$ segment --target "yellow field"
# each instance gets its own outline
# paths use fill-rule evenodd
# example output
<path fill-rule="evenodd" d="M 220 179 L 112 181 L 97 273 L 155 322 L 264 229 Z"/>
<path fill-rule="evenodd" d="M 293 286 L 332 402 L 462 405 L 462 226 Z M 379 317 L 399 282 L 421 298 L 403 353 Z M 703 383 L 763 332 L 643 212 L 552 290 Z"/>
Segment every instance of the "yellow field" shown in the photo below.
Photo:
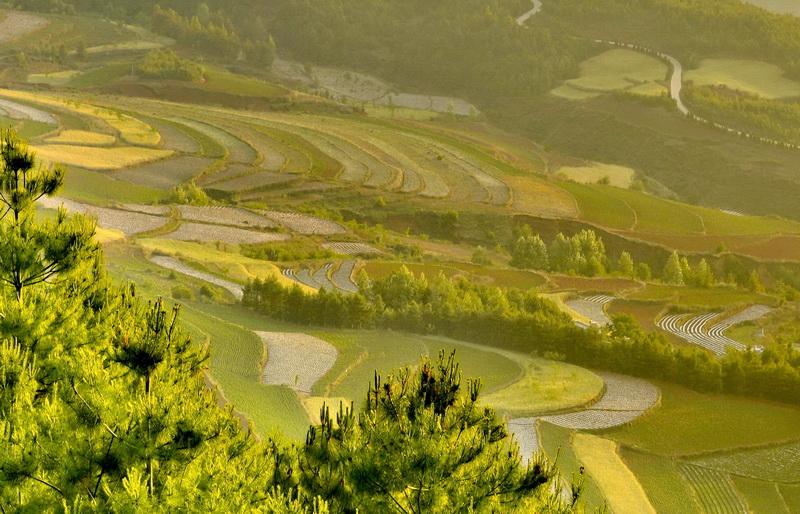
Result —
<path fill-rule="evenodd" d="M 507 175 L 502 178 L 512 190 L 513 201 L 512 206 L 516 211 L 552 217 L 576 218 L 579 214 L 575 200 L 569 193 L 547 181 L 532 175 L 526 176 Z"/>
<path fill-rule="evenodd" d="M 280 284 L 287 286 L 291 286 L 297 283 L 283 276 L 278 268 L 274 265 L 265 261 L 248 258 L 238 254 L 217 250 L 213 244 L 205 244 L 164 239 L 140 239 L 139 244 L 148 251 L 158 251 L 168 255 L 179 256 L 200 263 L 213 273 L 224 275 L 235 281 L 244 282 L 258 278 L 263 279 L 274 275 Z M 300 286 L 307 292 L 314 292 L 314 290 L 305 286 Z"/>
<path fill-rule="evenodd" d="M 335 413 L 339 411 L 340 401 L 345 407 L 349 407 L 351 404 L 350 400 L 340 397 L 325 397 L 313 396 L 311 397 L 303 398 L 302 401 L 303 406 L 307 413 L 312 424 L 316 425 L 320 425 L 320 410 L 324 402 L 330 409 L 331 418 L 335 419 Z"/>
<path fill-rule="evenodd" d="M 68 70 L 64 71 L 42 74 L 29 74 L 26 80 L 30 83 L 42 83 L 52 85 L 65 85 L 77 76 L 82 74 L 82 72 L 77 70 Z"/>
<path fill-rule="evenodd" d="M 573 438 L 573 447 L 576 455 L 598 486 L 608 502 L 611 512 L 618 514 L 655 514 L 655 510 L 651 504 L 636 477 L 628 468 L 620 458 L 617 452 L 617 447 L 615 442 L 592 435 L 580 433 L 576 433 Z"/>
<path fill-rule="evenodd" d="M 558 87 L 550 91 L 550 93 L 556 96 L 570 100 L 583 100 L 599 96 L 603 93 L 596 91 L 592 91 L 580 90 L 565 84 Z"/>
<path fill-rule="evenodd" d="M 56 145 L 45 145 L 31 146 L 39 158 L 50 163 L 60 163 L 92 170 L 110 170 L 123 168 L 161 159 L 171 156 L 174 152 L 170 150 L 164 150 L 136 147 L 128 147 L 106 148 L 77 146 L 54 144 Z"/>
<path fill-rule="evenodd" d="M 75 101 L 63 99 L 41 94 L 37 94 L 11 90 L 0 90 L 0 95 L 46 105 L 50 105 L 100 119 L 114 129 L 118 131 L 122 140 L 132 145 L 155 146 L 159 144 L 161 140 L 160 134 L 156 130 L 145 123 L 130 116 L 103 108 Z"/>
<path fill-rule="evenodd" d="M 110 135 L 92 132 L 77 130 L 65 130 L 57 135 L 46 139 L 45 142 L 52 144 L 77 145 L 80 146 L 111 146 L 116 142 L 116 138 Z"/>
<path fill-rule="evenodd" d="M 597 398 L 603 389 L 603 381 L 596 375 L 582 368 L 564 363 L 529 357 L 525 362 L 519 361 L 525 370 L 523 377 L 509 386 L 498 391 L 483 396 L 483 402 L 512 417 L 564 409 L 584 405 Z"/>
<path fill-rule="evenodd" d="M 699 69 L 686 72 L 684 76 L 685 80 L 690 80 L 699 85 L 714 85 L 723 84 L 733 89 L 756 94 L 764 98 L 770 99 L 800 96 L 800 83 L 784 77 L 784 72 L 778 66 L 761 61 L 726 59 L 708 59 L 701 61 Z"/>
<path fill-rule="evenodd" d="M 125 235 L 121 231 L 113 229 L 106 229 L 97 227 L 95 231 L 95 240 L 102 244 L 119 240 L 124 239 Z"/>
<path fill-rule="evenodd" d="M 661 94 L 665 88 L 658 83 L 665 80 L 669 69 L 667 65 L 658 59 L 635 51 L 624 49 L 613 49 L 586 60 L 580 64 L 581 73 L 579 78 L 567 80 L 565 84 L 551 91 L 555 95 L 570 99 L 581 99 L 612 91 L 624 90 L 647 95 Z"/>
<path fill-rule="evenodd" d="M 626 189 L 630 187 L 635 172 L 633 169 L 621 166 L 598 163 L 593 163 L 593 166 L 573 167 L 562 167 L 556 173 L 563 174 L 570 179 L 580 183 L 591 184 L 595 184 L 606 176 L 610 180 L 609 185 Z"/>

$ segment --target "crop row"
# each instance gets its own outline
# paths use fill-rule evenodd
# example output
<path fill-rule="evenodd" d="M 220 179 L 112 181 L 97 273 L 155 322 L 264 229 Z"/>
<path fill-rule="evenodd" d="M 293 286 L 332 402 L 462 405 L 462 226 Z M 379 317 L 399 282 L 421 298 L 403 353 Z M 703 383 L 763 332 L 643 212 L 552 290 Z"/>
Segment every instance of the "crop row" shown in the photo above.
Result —
<path fill-rule="evenodd" d="M 710 321 L 718 316 L 717 312 L 703 315 L 695 316 L 682 323 L 680 322 L 687 314 L 675 314 L 665 316 L 658 320 L 657 326 L 682 338 L 692 343 L 703 347 L 718 355 L 724 355 L 729 347 L 739 350 L 746 349 L 746 346 L 723 335 L 721 330 L 708 331 L 704 328 Z"/>
<path fill-rule="evenodd" d="M 709 468 L 771 482 L 795 483 L 800 482 L 800 443 L 792 443 L 776 447 L 738 451 L 734 453 L 718 455 L 704 458 L 693 461 L 696 465 Z"/>
<path fill-rule="evenodd" d="M 726 474 L 716 471 L 689 464 L 680 464 L 679 468 L 695 490 L 705 511 L 710 514 L 741 514 L 746 513 L 747 509 L 735 490 L 729 478 Z"/>
<path fill-rule="evenodd" d="M 371 246 L 364 243 L 352 242 L 335 242 L 333 243 L 323 243 L 322 247 L 343 255 L 379 254 L 383 252 Z"/>

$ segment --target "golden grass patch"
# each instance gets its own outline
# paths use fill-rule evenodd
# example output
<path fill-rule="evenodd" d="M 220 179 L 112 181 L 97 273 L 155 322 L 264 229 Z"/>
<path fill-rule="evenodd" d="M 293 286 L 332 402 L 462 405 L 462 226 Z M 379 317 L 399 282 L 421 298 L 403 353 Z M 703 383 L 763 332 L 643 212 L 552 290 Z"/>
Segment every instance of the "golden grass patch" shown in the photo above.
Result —
<path fill-rule="evenodd" d="M 592 477 L 607 500 L 611 511 L 617 514 L 655 514 L 655 510 L 649 501 L 642 487 L 635 476 L 620 458 L 617 452 L 617 443 L 594 435 L 577 433 L 573 437 L 573 447 L 576 455 Z"/>
<path fill-rule="evenodd" d="M 685 80 L 690 80 L 698 85 L 716 85 L 723 84 L 733 89 L 756 94 L 764 98 L 770 99 L 800 96 L 800 83 L 785 77 L 783 70 L 776 65 L 760 61 L 750 60 L 724 59 L 704 59 L 698 69 L 687 71 L 684 76 Z"/>
<path fill-rule="evenodd" d="M 39 145 L 31 147 L 40 159 L 52 163 L 60 163 L 92 170 L 113 170 L 137 165 L 152 161 L 163 159 L 173 155 L 174 151 L 135 147 L 126 147 L 108 148 L 77 146 L 56 144 L 52 145 Z"/>
<path fill-rule="evenodd" d="M 524 376 L 507 387 L 483 396 L 483 402 L 511 416 L 521 416 L 585 405 L 598 397 L 603 389 L 603 381 L 596 375 L 583 368 L 563 363 L 541 359 L 517 357 L 518 362 L 524 369 Z"/>
<path fill-rule="evenodd" d="M 324 403 L 330 410 L 331 418 L 335 420 L 335 416 L 339 411 L 340 402 L 345 408 L 351 407 L 351 401 L 346 398 L 340 397 L 330 397 L 310 396 L 312 397 L 303 398 L 302 401 L 303 406 L 307 413 L 311 423 L 318 426 L 321 422 L 320 417 L 320 411 Z"/>
<path fill-rule="evenodd" d="M 570 179 L 580 183 L 593 184 L 607 178 L 609 185 L 620 188 L 629 188 L 635 174 L 635 170 L 622 166 L 598 163 L 593 163 L 589 166 L 582 166 L 578 167 L 566 166 L 560 168 L 556 173 L 563 174 Z"/>
<path fill-rule="evenodd" d="M 84 146 L 111 146 L 116 142 L 116 138 L 110 135 L 79 130 L 64 130 L 55 136 L 45 139 L 45 142 L 49 144 L 58 144 Z"/>

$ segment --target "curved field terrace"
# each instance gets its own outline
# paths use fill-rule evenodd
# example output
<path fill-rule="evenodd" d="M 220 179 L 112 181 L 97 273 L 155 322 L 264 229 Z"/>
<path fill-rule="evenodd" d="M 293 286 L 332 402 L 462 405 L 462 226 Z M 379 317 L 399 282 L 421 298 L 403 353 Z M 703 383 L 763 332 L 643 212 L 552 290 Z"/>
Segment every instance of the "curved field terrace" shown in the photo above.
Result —
<path fill-rule="evenodd" d="M 267 362 L 263 369 L 262 383 L 270 385 L 285 385 L 299 392 L 310 394 L 313 386 L 335 364 L 338 354 L 337 349 L 329 343 L 321 339 L 306 334 L 300 333 L 255 332 L 266 344 L 268 357 Z"/>

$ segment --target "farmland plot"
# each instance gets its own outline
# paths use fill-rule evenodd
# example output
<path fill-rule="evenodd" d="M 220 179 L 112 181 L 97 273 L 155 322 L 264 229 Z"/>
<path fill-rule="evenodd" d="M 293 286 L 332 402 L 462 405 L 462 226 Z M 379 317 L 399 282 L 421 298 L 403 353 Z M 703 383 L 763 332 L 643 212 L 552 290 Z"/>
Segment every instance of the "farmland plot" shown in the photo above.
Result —
<path fill-rule="evenodd" d="M 180 117 L 176 117 L 171 120 L 185 125 L 201 133 L 220 144 L 227 149 L 229 161 L 247 164 L 253 164 L 257 159 L 257 155 L 254 149 L 242 140 L 230 133 L 212 125 L 191 119 Z"/>
<path fill-rule="evenodd" d="M 63 205 L 68 213 L 78 213 L 96 217 L 98 226 L 105 229 L 118 230 L 127 236 L 139 233 L 152 231 L 164 226 L 168 222 L 168 218 L 141 213 L 124 211 L 83 204 L 59 197 L 50 197 L 44 196 L 37 202 L 44 207 L 51 209 L 57 209 Z"/>
<path fill-rule="evenodd" d="M 240 300 L 243 296 L 243 290 L 242 286 L 233 282 L 219 278 L 208 273 L 201 272 L 189 267 L 172 257 L 166 256 L 153 256 L 148 260 L 164 268 L 172 270 L 183 274 L 221 287 L 229 291 L 236 298 Z"/>
<path fill-rule="evenodd" d="M 331 280 L 335 287 L 340 290 L 349 293 L 357 293 L 359 290 L 355 283 L 352 281 L 352 277 L 357 260 L 347 260 L 341 262 L 338 268 L 331 275 Z"/>
<path fill-rule="evenodd" d="M 604 311 L 604 305 L 614 299 L 610 297 L 590 297 L 588 298 L 576 299 L 565 302 L 565 305 L 579 314 L 589 319 L 598 325 L 608 325 L 611 321 Z"/>
<path fill-rule="evenodd" d="M 708 329 L 704 328 L 710 321 L 717 317 L 719 313 L 711 313 L 692 317 L 682 323 L 687 314 L 673 314 L 662 317 L 657 323 L 658 327 L 684 339 L 689 342 L 705 348 L 718 355 L 724 355 L 729 347 L 738 350 L 745 350 L 746 346 L 723 335 L 723 330 L 731 325 L 718 324 Z"/>
<path fill-rule="evenodd" d="M 7 100 L 0 99 L 0 107 L 9 117 L 13 119 L 34 121 L 51 125 L 58 125 L 58 121 L 50 114 L 39 109 L 34 108 L 27 105 L 21 104 Z"/>
<path fill-rule="evenodd" d="M 302 269 L 294 273 L 294 279 L 300 283 L 305 285 L 314 289 L 320 289 L 321 285 L 314 279 L 309 269 Z"/>
<path fill-rule="evenodd" d="M 122 170 L 115 172 L 113 176 L 135 184 L 143 185 L 165 190 L 170 189 L 196 176 L 213 163 L 213 160 L 195 156 L 180 156 L 173 159 L 151 163 L 146 165 Z"/>
<path fill-rule="evenodd" d="M 342 255 L 379 254 L 384 253 L 379 250 L 371 246 L 364 243 L 350 242 L 336 242 L 332 243 L 324 243 L 320 246 Z"/>
<path fill-rule="evenodd" d="M 288 184 L 298 180 L 297 176 L 267 171 L 255 171 L 255 172 L 221 181 L 215 182 L 205 187 L 209 189 L 224 191 L 243 192 L 252 191 L 275 186 Z"/>
<path fill-rule="evenodd" d="M 326 263 L 318 269 L 312 274 L 312 278 L 315 282 L 319 284 L 321 289 L 324 289 L 331 292 L 336 289 L 334 285 L 327 276 L 332 266 L 332 263 Z"/>
<path fill-rule="evenodd" d="M 330 135 L 315 129 L 306 128 L 286 123 L 280 123 L 279 129 L 298 135 L 323 152 L 342 164 L 343 168 L 337 179 L 348 183 L 364 183 L 370 175 L 370 167 L 367 163 L 368 158 L 362 154 L 345 140 Z"/>
<path fill-rule="evenodd" d="M 391 142 L 397 153 L 392 156 L 398 159 L 404 160 L 413 166 L 407 167 L 403 166 L 404 174 L 403 185 L 399 191 L 404 192 L 416 192 L 422 196 L 434 198 L 444 198 L 450 194 L 450 187 L 441 175 L 441 171 L 436 171 L 431 168 L 435 165 L 442 168 L 443 164 L 437 161 L 434 156 L 424 154 L 425 150 L 419 147 L 412 141 L 403 141 L 399 135 Z"/>
<path fill-rule="evenodd" d="M 171 213 L 171 209 L 169 206 L 155 205 L 123 204 L 119 206 L 121 209 L 131 211 L 160 216 L 166 216 Z"/>
<path fill-rule="evenodd" d="M 599 401 L 586 410 L 571 413 L 541 417 L 541 419 L 556 425 L 568 428 L 589 430 L 604 429 L 626 424 L 638 418 L 657 403 L 660 397 L 660 390 L 645 380 L 606 372 L 595 373 L 602 378 L 606 386 L 606 392 Z"/>
<path fill-rule="evenodd" d="M 790 514 L 786 504 L 778 489 L 778 485 L 774 483 L 760 481 L 731 475 L 730 477 L 736 489 L 744 499 L 748 507 L 748 511 L 754 514 Z"/>
<path fill-rule="evenodd" d="M 658 512 L 668 514 L 702 512 L 701 508 L 690 485 L 682 474 L 678 471 L 675 461 L 668 457 L 637 451 L 623 446 L 618 449 L 620 456 L 628 467 L 636 476 L 653 506 Z"/>
<path fill-rule="evenodd" d="M 199 143 L 184 132 L 175 127 L 172 123 L 166 121 L 150 119 L 146 119 L 148 124 L 152 126 L 160 133 L 162 146 L 164 148 L 173 150 L 180 153 L 189 154 L 197 154 L 203 149 Z"/>
<path fill-rule="evenodd" d="M 693 486 L 705 511 L 711 514 L 741 514 L 746 513 L 747 509 L 735 490 L 728 476 L 719 472 L 683 463 L 679 468 Z"/>
<path fill-rule="evenodd" d="M 573 438 L 573 445 L 576 456 L 585 466 L 588 473 L 594 478 L 596 483 L 607 500 L 612 511 L 618 514 L 630 513 L 637 514 L 656 513 L 637 478 L 624 463 L 617 452 L 617 446 L 615 442 L 592 435 L 580 433 L 576 433 Z"/>
<path fill-rule="evenodd" d="M 493 175 L 501 175 L 500 171 L 495 168 L 482 163 L 476 159 L 448 145 L 433 142 L 429 139 L 416 136 L 408 136 L 414 138 L 422 146 L 429 146 L 448 160 L 456 172 L 465 174 L 473 179 L 486 193 L 485 201 L 498 205 L 506 205 L 511 199 L 510 189 L 506 184 Z"/>
<path fill-rule="evenodd" d="M 119 147 L 111 148 L 76 146 L 57 144 L 47 144 L 43 145 L 30 146 L 36 152 L 38 157 L 49 162 L 58 162 L 91 170 L 104 171 L 134 166 L 153 161 L 164 159 L 173 155 L 173 151 L 138 147 Z"/>
<path fill-rule="evenodd" d="M 793 443 L 775 447 L 745 450 L 694 460 L 693 463 L 699 466 L 771 482 L 800 482 L 800 443 Z"/>
<path fill-rule="evenodd" d="M 265 217 L 237 207 L 217 206 L 196 206 L 182 205 L 177 207 L 183 219 L 194 221 L 224 225 L 229 225 L 241 227 L 266 228 L 273 228 L 278 225 L 271 220 Z"/>
<path fill-rule="evenodd" d="M 332 221 L 305 214 L 276 211 L 268 211 L 258 210 L 257 213 L 262 215 L 287 228 L 294 232 L 302 234 L 310 234 L 329 235 L 346 233 L 346 229 L 337 223 Z"/>
<path fill-rule="evenodd" d="M 286 385 L 300 392 L 311 394 L 312 387 L 334 364 L 338 355 L 337 349 L 329 343 L 321 339 L 306 334 L 298 333 L 257 332 L 267 346 L 268 359 L 263 371 L 263 384 Z"/>
<path fill-rule="evenodd" d="M 110 146 L 116 142 L 116 138 L 110 135 L 93 132 L 77 130 L 64 130 L 55 136 L 49 137 L 44 140 L 47 144 L 59 144 L 83 146 L 97 146 L 101 147 Z"/>
<path fill-rule="evenodd" d="M 233 227 L 205 224 L 184 222 L 174 231 L 159 238 L 181 241 L 216 242 L 221 242 L 231 244 L 254 244 L 281 241 L 292 237 L 288 234 L 257 232 Z"/>

